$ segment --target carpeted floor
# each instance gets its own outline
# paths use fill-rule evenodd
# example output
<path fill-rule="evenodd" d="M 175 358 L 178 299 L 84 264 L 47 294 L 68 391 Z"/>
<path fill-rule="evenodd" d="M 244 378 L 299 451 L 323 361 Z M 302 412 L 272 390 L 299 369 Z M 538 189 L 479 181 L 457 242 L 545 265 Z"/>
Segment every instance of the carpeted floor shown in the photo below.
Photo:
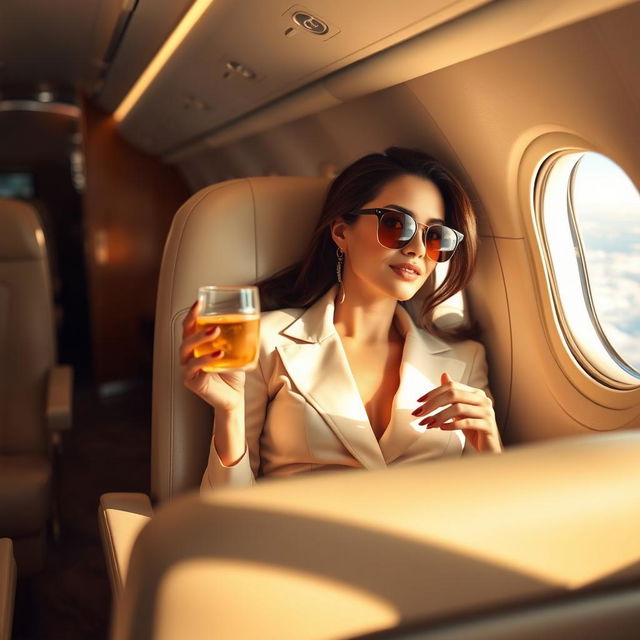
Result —
<path fill-rule="evenodd" d="M 99 397 L 92 385 L 76 384 L 74 404 L 74 427 L 65 437 L 63 452 L 58 464 L 61 535 L 59 542 L 49 541 L 46 571 L 35 577 L 18 583 L 13 632 L 13 640 L 48 640 L 103 639 L 107 637 L 110 608 L 110 590 L 97 526 L 97 507 L 100 494 L 112 491 L 132 491 L 149 493 L 150 413 L 150 383 L 146 382 L 125 393 L 107 399 Z"/>

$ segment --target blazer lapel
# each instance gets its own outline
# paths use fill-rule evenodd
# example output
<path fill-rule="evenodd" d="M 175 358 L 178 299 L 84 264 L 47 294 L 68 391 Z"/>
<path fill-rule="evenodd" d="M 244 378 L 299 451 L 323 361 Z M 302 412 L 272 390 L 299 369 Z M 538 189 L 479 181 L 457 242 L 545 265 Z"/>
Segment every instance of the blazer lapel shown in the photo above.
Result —
<path fill-rule="evenodd" d="M 277 350 L 288 373 L 298 390 L 314 408 L 352 456 L 368 469 L 386 468 L 385 460 L 371 427 L 348 363 L 340 338 L 333 325 L 334 301 L 336 290 L 335 286 L 281 333 L 297 341 L 278 346 Z"/>
<path fill-rule="evenodd" d="M 420 332 L 413 323 L 409 315 L 402 307 L 397 307 L 396 318 L 400 331 L 404 333 L 405 341 L 400 372 L 400 384 L 395 397 L 391 421 L 380 441 L 380 446 L 388 465 L 410 447 L 416 439 L 425 433 L 425 427 L 418 424 L 425 416 L 415 417 L 411 414 L 419 405 L 417 399 L 432 389 L 440 385 L 440 375 L 445 371 L 455 380 L 461 380 L 467 364 L 449 356 L 450 348 L 446 343 L 433 336 Z"/>

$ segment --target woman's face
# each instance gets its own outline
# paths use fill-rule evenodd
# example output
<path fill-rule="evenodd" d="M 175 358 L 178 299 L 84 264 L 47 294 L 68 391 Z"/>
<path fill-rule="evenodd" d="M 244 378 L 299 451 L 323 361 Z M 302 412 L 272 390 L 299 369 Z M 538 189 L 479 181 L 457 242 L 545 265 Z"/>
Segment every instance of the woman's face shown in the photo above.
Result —
<path fill-rule="evenodd" d="M 377 239 L 378 218 L 374 215 L 360 215 L 353 224 L 335 223 L 333 229 L 334 239 L 346 254 L 343 275 L 346 294 L 356 286 L 359 292 L 376 297 L 391 297 L 397 300 L 407 300 L 414 296 L 434 270 L 436 263 L 427 257 L 422 233 L 418 232 L 404 248 L 390 249 L 380 245 Z M 425 225 L 444 223 L 445 213 L 443 198 L 434 182 L 412 175 L 405 175 L 388 182 L 374 199 L 364 204 L 361 209 L 382 208 L 399 208 L 411 213 L 418 223 Z"/>

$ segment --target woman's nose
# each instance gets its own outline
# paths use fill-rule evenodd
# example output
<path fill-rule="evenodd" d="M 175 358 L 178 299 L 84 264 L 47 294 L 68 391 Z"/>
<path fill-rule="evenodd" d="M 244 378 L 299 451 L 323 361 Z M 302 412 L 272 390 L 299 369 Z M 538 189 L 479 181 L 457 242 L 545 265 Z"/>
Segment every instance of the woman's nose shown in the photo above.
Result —
<path fill-rule="evenodd" d="M 402 249 L 403 254 L 410 255 L 414 255 L 418 257 L 424 257 L 426 252 L 425 233 L 421 228 L 418 228 L 416 232 L 408 244 L 404 247 Z"/>

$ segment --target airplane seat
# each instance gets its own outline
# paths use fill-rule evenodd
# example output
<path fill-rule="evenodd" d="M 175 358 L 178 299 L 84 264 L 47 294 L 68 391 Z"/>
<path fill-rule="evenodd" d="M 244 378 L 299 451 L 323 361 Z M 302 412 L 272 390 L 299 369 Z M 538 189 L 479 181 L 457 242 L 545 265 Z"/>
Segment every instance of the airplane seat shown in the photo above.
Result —
<path fill-rule="evenodd" d="M 302 257 L 321 209 L 328 183 L 324 178 L 274 176 L 226 181 L 201 190 L 182 206 L 175 217 L 163 254 L 157 299 L 154 349 L 152 427 L 152 467 L 151 490 L 153 500 L 163 501 L 199 486 L 206 466 L 211 435 L 212 414 L 210 408 L 182 385 L 183 371 L 177 351 L 182 337 L 182 320 L 197 296 L 197 287 L 209 284 L 225 285 L 253 283 L 293 263 Z"/>
<path fill-rule="evenodd" d="M 32 205 L 16 200 L 0 200 L 0 354 L 0 491 L 0 536 L 12 538 L 19 576 L 34 574 L 43 566 L 47 525 L 52 514 L 52 465 L 54 453 L 60 442 L 62 432 L 69 428 L 71 423 L 71 367 L 55 365 L 55 344 L 51 284 L 44 236 L 40 222 Z"/>
<path fill-rule="evenodd" d="M 11 636 L 16 580 L 16 565 L 13 553 L 13 547 L 11 539 L 7 538 L 0 538 L 0 640 L 10 640 Z"/>
<path fill-rule="evenodd" d="M 40 220 L 44 234 L 47 251 L 47 255 L 51 277 L 51 284 L 54 303 L 54 316 L 58 332 L 63 321 L 63 308 L 59 301 L 62 290 L 62 282 L 60 277 L 59 260 L 56 249 L 54 219 L 50 209 L 41 199 L 33 198 L 26 201 L 33 206 Z"/>
<path fill-rule="evenodd" d="M 503 453 L 372 471 L 336 472 L 265 481 L 247 489 L 227 488 L 200 495 L 181 496 L 160 508 L 139 535 L 132 552 L 128 577 L 112 623 L 111 640 L 161 640 L 180 637 L 297 640 L 327 638 L 466 640 L 493 640 L 553 638 L 636 638 L 640 623 L 640 465 L 640 432 L 627 432 L 550 441 L 512 448 Z"/>
<path fill-rule="evenodd" d="M 155 502 L 164 502 L 199 486 L 206 466 L 211 437 L 212 413 L 209 407 L 183 386 L 178 350 L 182 334 L 182 320 L 197 296 L 197 287 L 208 284 L 227 285 L 253 283 L 293 263 L 302 256 L 322 206 L 328 183 L 326 178 L 274 176 L 231 180 L 207 187 L 194 194 L 176 213 L 166 242 L 160 270 L 155 324 L 152 404 L 151 499 Z M 153 513 L 150 498 L 142 494 L 120 494 L 102 495 L 99 508 L 99 522 L 114 596 L 120 593 L 125 577 L 130 549 L 140 528 Z"/>

